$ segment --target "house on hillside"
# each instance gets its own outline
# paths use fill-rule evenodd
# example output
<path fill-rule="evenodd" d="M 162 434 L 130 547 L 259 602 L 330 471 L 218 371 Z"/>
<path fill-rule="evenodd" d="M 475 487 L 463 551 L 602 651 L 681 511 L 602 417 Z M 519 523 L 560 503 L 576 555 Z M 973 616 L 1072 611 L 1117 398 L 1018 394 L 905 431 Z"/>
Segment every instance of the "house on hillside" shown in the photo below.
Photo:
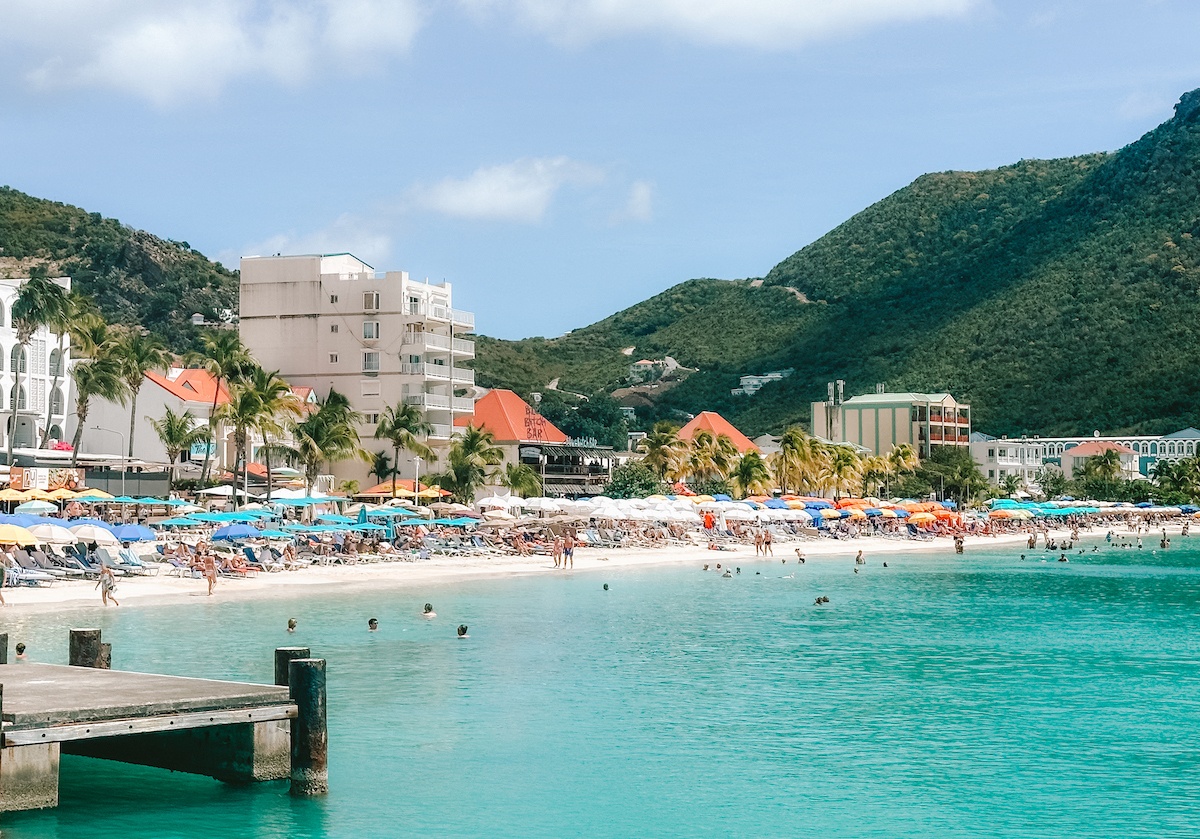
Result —
<path fill-rule="evenodd" d="M 474 403 L 474 417 L 460 417 L 455 424 L 460 429 L 471 423 L 492 433 L 495 443 L 503 452 L 503 463 L 522 463 L 530 466 L 542 478 L 544 495 L 566 497 L 582 497 L 600 494 L 610 480 L 616 456 L 611 447 L 598 446 L 592 441 L 574 441 L 510 390 L 493 389 Z"/>
<path fill-rule="evenodd" d="M 738 396 L 753 396 L 764 386 L 769 383 L 779 381 L 790 376 L 794 373 L 794 367 L 781 370 L 770 371 L 760 375 L 744 375 L 740 377 L 739 387 L 731 390 L 731 395 Z"/>

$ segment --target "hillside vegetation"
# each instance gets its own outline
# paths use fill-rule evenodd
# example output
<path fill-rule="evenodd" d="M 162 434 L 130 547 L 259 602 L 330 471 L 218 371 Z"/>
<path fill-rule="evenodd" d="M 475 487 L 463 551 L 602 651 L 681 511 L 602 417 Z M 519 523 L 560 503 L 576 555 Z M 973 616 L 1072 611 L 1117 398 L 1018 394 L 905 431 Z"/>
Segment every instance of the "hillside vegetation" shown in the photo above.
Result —
<path fill-rule="evenodd" d="M 868 391 L 878 381 L 893 389 L 947 390 L 974 403 L 976 427 L 995 433 L 1089 433 L 1093 430 L 1161 432 L 1200 422 L 1200 329 L 1200 95 L 1199 91 L 1184 96 L 1174 118 L 1118 152 L 1047 161 L 1026 161 L 987 172 L 950 172 L 927 175 L 865 210 L 771 269 L 757 289 L 749 282 L 691 281 L 561 339 L 484 343 L 477 366 L 481 379 L 527 391 L 555 376 L 580 389 L 613 388 L 627 363 L 619 348 L 634 345 L 638 357 L 667 354 L 701 370 L 662 397 L 657 411 L 717 409 L 752 434 L 807 419 L 809 401 L 823 398 L 827 380 L 846 378 L 850 394 Z M 739 375 L 787 366 L 796 374 L 748 399 L 727 395 Z"/>
<path fill-rule="evenodd" d="M 223 310 L 236 310 L 238 299 L 238 275 L 205 258 L 186 243 L 167 241 L 73 206 L 32 197 L 7 187 L 0 187 L 0 276 L 27 276 L 32 265 L 45 265 L 52 274 L 72 276 L 75 289 L 93 296 L 108 322 L 143 325 L 177 351 L 194 349 L 198 334 L 189 321 L 193 313 L 203 313 L 209 320 L 217 319 Z"/>

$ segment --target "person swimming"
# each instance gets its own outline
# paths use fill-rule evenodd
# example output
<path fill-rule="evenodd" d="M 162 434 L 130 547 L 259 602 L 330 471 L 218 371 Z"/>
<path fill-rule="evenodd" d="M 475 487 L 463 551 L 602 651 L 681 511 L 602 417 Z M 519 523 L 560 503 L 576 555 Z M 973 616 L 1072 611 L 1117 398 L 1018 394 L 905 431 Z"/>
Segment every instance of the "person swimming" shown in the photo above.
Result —
<path fill-rule="evenodd" d="M 296 619 L 290 618 L 287 622 L 287 632 L 292 633 L 296 631 L 298 623 Z"/>
<path fill-rule="evenodd" d="M 368 620 L 368 628 L 369 632 L 374 632 L 378 631 L 379 625 L 379 621 L 373 617 Z"/>
<path fill-rule="evenodd" d="M 460 639 L 464 639 L 469 637 L 467 633 L 468 631 L 468 626 L 464 624 L 457 627 L 457 637 Z"/>
<path fill-rule="evenodd" d="M 432 619 L 437 617 L 437 615 L 433 608 L 432 604 L 426 602 L 422 613 L 422 617 L 426 619 Z"/>
<path fill-rule="evenodd" d="M 16 660 L 27 660 L 26 649 L 26 645 L 23 643 L 17 643 L 15 647 L 16 655 Z"/>
<path fill-rule="evenodd" d="M 721 576 L 724 578 L 732 578 L 732 575 L 733 576 L 728 568 L 726 568 L 724 572 Z"/>

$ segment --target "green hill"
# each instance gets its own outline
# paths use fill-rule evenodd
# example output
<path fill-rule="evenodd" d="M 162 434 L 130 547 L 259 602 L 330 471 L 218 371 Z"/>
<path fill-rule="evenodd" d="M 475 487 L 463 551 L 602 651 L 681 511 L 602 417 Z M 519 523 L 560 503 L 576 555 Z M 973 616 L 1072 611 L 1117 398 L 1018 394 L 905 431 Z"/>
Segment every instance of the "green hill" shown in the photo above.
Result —
<path fill-rule="evenodd" d="M 482 342 L 477 365 L 480 381 L 528 392 L 557 376 L 563 388 L 589 390 L 614 388 L 631 359 L 620 351 L 634 345 L 637 357 L 669 354 L 699 371 L 658 399 L 656 411 L 717 409 L 752 434 L 807 419 L 809 401 L 823 398 L 827 380 L 846 378 L 851 394 L 885 381 L 890 389 L 948 390 L 973 403 L 976 427 L 996 433 L 1088 433 L 1094 430 L 1166 431 L 1200 423 L 1200 240 L 1200 90 L 1183 96 L 1174 118 L 1120 151 L 1051 161 L 1026 161 L 991 171 L 929 174 L 870 207 L 774 267 L 760 283 L 693 280 L 561 339 Z M 752 398 L 729 397 L 738 375 L 794 366 L 796 373 Z"/>
<path fill-rule="evenodd" d="M 52 274 L 72 276 L 75 289 L 93 296 L 109 322 L 144 325 L 178 352 L 193 348 L 198 335 L 190 320 L 192 313 L 201 313 L 211 320 L 218 319 L 224 310 L 236 311 L 238 300 L 238 275 L 207 259 L 184 242 L 170 242 L 75 207 L 33 197 L 7 187 L 0 187 L 0 276 L 27 276 L 31 265 L 46 265 Z"/>

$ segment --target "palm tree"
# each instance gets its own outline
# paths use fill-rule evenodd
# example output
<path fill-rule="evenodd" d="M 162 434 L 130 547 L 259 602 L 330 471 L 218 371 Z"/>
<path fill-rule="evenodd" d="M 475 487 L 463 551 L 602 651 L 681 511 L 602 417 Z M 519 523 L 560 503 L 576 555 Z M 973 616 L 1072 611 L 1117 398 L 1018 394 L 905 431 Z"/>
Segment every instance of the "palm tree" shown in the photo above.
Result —
<path fill-rule="evenodd" d="M 887 455 L 889 486 L 890 495 L 890 477 L 913 473 L 920 462 L 917 454 L 911 445 L 907 443 L 899 443 L 893 445 Z"/>
<path fill-rule="evenodd" d="M 503 451 L 495 445 L 492 432 L 469 424 L 451 442 L 446 471 L 430 476 L 431 482 L 448 491 L 463 504 L 473 501 L 476 490 L 487 482 L 487 467 L 499 465 L 503 459 Z"/>
<path fill-rule="evenodd" d="M 493 475 L 499 485 L 506 488 L 512 493 L 522 497 L 529 497 L 541 495 L 542 489 L 542 483 L 539 475 L 530 465 L 522 463 L 507 463 L 501 468 L 497 468 Z"/>
<path fill-rule="evenodd" d="M 848 446 L 844 445 L 838 445 L 833 447 L 819 479 L 821 484 L 834 491 L 835 500 L 841 497 L 842 492 L 849 492 L 861 475 L 862 461 L 858 453 Z"/>
<path fill-rule="evenodd" d="M 57 338 L 57 353 L 58 363 L 52 366 L 52 381 L 47 400 L 45 422 L 38 448 L 44 448 L 49 440 L 54 402 L 53 396 L 57 391 L 65 368 L 64 353 L 64 343 L 70 332 L 72 323 L 89 311 L 90 301 L 75 295 L 69 295 L 64 292 L 61 305 L 56 304 L 46 318 L 45 325 Z M 66 401 L 64 397 L 62 406 L 64 413 L 66 409 Z"/>
<path fill-rule="evenodd" d="M 263 415 L 262 404 L 258 394 L 248 382 L 237 382 L 229 388 L 229 399 L 217 408 L 216 417 L 232 426 L 235 446 L 235 460 L 233 473 L 234 498 L 236 503 L 236 491 L 238 483 L 238 471 L 240 466 L 244 486 L 248 497 L 248 463 L 246 457 L 249 431 L 258 427 Z"/>
<path fill-rule="evenodd" d="M 303 419 L 289 424 L 294 443 L 289 447 L 277 447 L 302 465 L 305 473 L 306 491 L 310 493 L 323 463 L 332 463 L 349 459 L 359 459 L 370 463 L 370 455 L 361 448 L 356 426 L 361 419 L 360 415 L 352 409 L 347 398 L 336 390 L 331 390 L 326 398 L 317 401 L 317 409 Z"/>
<path fill-rule="evenodd" d="M 1009 474 L 1000 480 L 998 486 L 1003 495 L 1010 497 L 1022 489 L 1023 482 L 1020 476 L 1016 474 Z"/>
<path fill-rule="evenodd" d="M 393 466 L 397 472 L 399 468 L 401 450 L 408 451 L 423 459 L 430 459 L 434 457 L 434 451 L 420 441 L 419 436 L 430 434 L 432 426 L 417 407 L 401 401 L 394 406 L 388 406 L 383 413 L 374 433 L 375 439 L 386 439 L 391 443 L 393 450 Z M 392 476 L 392 498 L 396 498 L 396 474 Z"/>
<path fill-rule="evenodd" d="M 172 489 L 176 471 L 176 467 L 180 454 L 191 447 L 193 443 L 207 439 L 206 429 L 196 427 L 196 420 L 189 410 L 184 410 L 182 414 L 176 414 L 168 406 L 160 419 L 147 418 L 154 429 L 165 450 L 170 466 L 168 473 L 168 495 Z"/>
<path fill-rule="evenodd" d="M 222 386 L 242 377 L 254 364 L 250 352 L 243 344 L 237 331 L 229 330 L 218 330 L 206 334 L 202 337 L 203 353 L 189 359 L 189 363 L 193 363 L 205 370 L 214 378 L 214 393 L 208 421 L 210 440 L 216 441 L 215 415 Z M 201 485 L 207 482 L 212 458 L 206 458 L 202 467 Z"/>
<path fill-rule="evenodd" d="M 76 400 L 76 428 L 74 433 L 72 459 L 72 469 L 76 466 L 84 428 L 88 415 L 90 399 L 96 397 L 124 405 L 127 392 L 125 382 L 121 375 L 119 366 L 115 360 L 105 353 L 99 357 L 80 361 L 73 365 L 70 372 L 75 388 Z"/>
<path fill-rule="evenodd" d="M 17 343 L 20 348 L 17 354 L 19 359 L 27 357 L 26 348 L 37 329 L 43 325 L 60 323 L 64 318 L 68 299 L 66 291 L 46 277 L 45 269 L 31 271 L 31 278 L 21 285 L 11 311 L 12 323 L 16 330 Z M 14 387 L 11 399 L 11 426 L 9 430 L 7 452 L 9 464 L 13 462 L 14 441 L 17 431 L 17 418 L 21 392 L 23 367 L 27 366 L 18 361 L 14 368 Z"/>
<path fill-rule="evenodd" d="M 740 498 L 744 498 L 749 495 L 764 494 L 770 491 L 771 485 L 771 474 L 766 462 L 756 450 L 749 450 L 739 459 L 730 472 L 729 477 L 734 489 Z"/>
<path fill-rule="evenodd" d="M 644 454 L 642 462 L 662 480 L 676 480 L 681 476 L 680 472 L 687 452 L 687 443 L 678 436 L 678 427 L 666 422 L 655 423 L 652 432 L 640 441 L 639 448 Z"/>
<path fill-rule="evenodd" d="M 1120 476 L 1123 466 L 1120 453 L 1117 449 L 1110 448 L 1101 453 L 1087 458 L 1084 463 L 1084 475 L 1093 476 L 1108 481 L 1116 481 Z"/>
<path fill-rule="evenodd" d="M 127 457 L 133 457 L 137 398 L 147 372 L 166 372 L 171 362 L 171 355 L 157 338 L 139 330 L 126 330 L 113 351 L 120 367 L 130 400 L 130 422 Z"/>
<path fill-rule="evenodd" d="M 862 484 L 862 493 L 864 497 L 878 492 L 878 487 L 886 481 L 889 473 L 890 465 L 888 459 L 883 456 L 870 456 L 861 459 L 860 469 Z"/>
<path fill-rule="evenodd" d="M 770 458 L 770 463 L 774 472 L 776 482 L 784 492 L 791 490 L 802 492 L 816 487 L 829 459 L 829 453 L 826 446 L 799 426 L 790 426 L 783 434 L 780 441 L 780 450 Z"/>
<path fill-rule="evenodd" d="M 376 483 L 382 483 L 390 478 L 394 479 L 396 475 L 396 471 L 389 455 L 385 452 L 377 452 L 373 454 L 372 466 L 368 473 L 378 479 Z"/>
<path fill-rule="evenodd" d="M 293 394 L 288 383 L 279 376 L 278 371 L 266 371 L 256 365 L 246 381 L 247 386 L 253 391 L 259 403 L 259 417 L 254 426 L 262 438 L 263 445 L 262 449 L 266 471 L 266 501 L 270 501 L 273 476 L 271 462 L 272 436 L 282 432 L 281 419 L 297 418 L 302 415 L 303 409 L 301 400 Z"/>
<path fill-rule="evenodd" d="M 687 471 L 692 478 L 703 481 L 724 479 L 738 458 L 738 451 L 727 435 L 715 435 L 704 429 L 696 430 L 692 438 L 686 465 Z"/>

